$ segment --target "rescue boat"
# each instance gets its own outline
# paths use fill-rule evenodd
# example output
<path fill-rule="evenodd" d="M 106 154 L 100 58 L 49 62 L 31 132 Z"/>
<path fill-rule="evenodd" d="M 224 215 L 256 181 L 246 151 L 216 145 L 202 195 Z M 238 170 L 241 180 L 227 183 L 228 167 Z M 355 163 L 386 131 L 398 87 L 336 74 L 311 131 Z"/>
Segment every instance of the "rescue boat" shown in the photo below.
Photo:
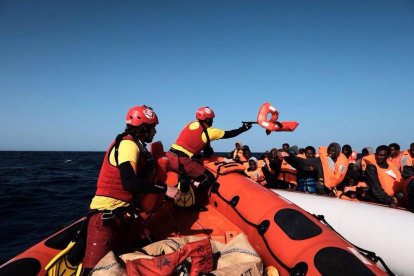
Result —
<path fill-rule="evenodd" d="M 270 268 L 282 275 L 387 275 L 387 272 L 366 256 L 354 246 L 338 235 L 319 220 L 290 201 L 253 181 L 243 174 L 244 167 L 219 157 L 213 157 L 203 160 L 203 165 L 216 175 L 216 182 L 209 193 L 209 201 L 206 211 L 202 212 L 189 208 L 178 207 L 171 201 L 165 201 L 159 210 L 147 220 L 146 224 L 154 240 L 160 240 L 173 237 L 195 236 L 208 237 L 212 240 L 227 244 L 240 234 L 244 234 L 255 251 L 260 257 L 264 266 Z M 65 249 L 72 239 L 84 218 L 74 223 L 25 251 L 1 266 L 0 275 L 45 275 L 45 268 L 48 263 Z M 246 270 L 243 275 L 248 275 Z"/>
<path fill-rule="evenodd" d="M 333 197 L 286 190 L 274 189 L 273 192 L 281 196 L 293 204 L 295 204 L 327 223 L 347 240 L 354 244 L 371 251 L 380 256 L 392 271 L 398 275 L 414 275 L 414 267 L 411 261 L 411 255 L 414 250 L 414 240 L 411 235 L 414 233 L 414 214 L 402 208 L 395 209 L 387 206 L 373 203 L 344 200 Z"/>

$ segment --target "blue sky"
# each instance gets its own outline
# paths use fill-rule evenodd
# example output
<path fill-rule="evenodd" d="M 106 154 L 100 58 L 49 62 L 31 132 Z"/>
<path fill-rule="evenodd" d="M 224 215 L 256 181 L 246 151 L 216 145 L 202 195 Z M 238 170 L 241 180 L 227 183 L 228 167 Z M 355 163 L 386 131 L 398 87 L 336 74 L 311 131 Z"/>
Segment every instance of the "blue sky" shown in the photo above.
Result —
<path fill-rule="evenodd" d="M 331 142 L 347 143 L 359 151 L 364 147 L 396 142 L 406 149 L 414 140 L 414 1 L 404 1 L 189 1 L 26 1 L 0 0 L 0 127 L 1 131 L 0 150 L 104 151 L 115 136 L 123 130 L 125 113 L 131 106 L 145 104 L 152 106 L 160 118 L 156 140 L 161 140 L 168 149 L 184 125 L 194 118 L 197 107 L 209 105 L 216 113 L 214 126 L 227 130 L 239 127 L 243 120 L 255 120 L 261 103 L 269 102 L 279 109 L 281 121 L 295 120 L 301 123 L 295 132 L 265 134 L 265 130 L 258 126 L 236 138 L 212 142 L 215 151 L 231 151 L 236 140 L 249 145 L 253 151 L 263 151 L 287 142 L 303 147 L 325 145 Z"/>

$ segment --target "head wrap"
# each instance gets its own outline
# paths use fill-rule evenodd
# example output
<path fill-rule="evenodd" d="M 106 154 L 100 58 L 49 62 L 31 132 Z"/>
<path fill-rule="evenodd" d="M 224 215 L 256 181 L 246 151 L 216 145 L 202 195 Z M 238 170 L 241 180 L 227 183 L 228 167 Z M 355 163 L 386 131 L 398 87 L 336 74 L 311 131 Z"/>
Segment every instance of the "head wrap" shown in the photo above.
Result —
<path fill-rule="evenodd" d="M 248 161 L 250 162 L 252 159 L 257 165 L 258 161 L 257 158 L 253 157 L 250 157 Z"/>

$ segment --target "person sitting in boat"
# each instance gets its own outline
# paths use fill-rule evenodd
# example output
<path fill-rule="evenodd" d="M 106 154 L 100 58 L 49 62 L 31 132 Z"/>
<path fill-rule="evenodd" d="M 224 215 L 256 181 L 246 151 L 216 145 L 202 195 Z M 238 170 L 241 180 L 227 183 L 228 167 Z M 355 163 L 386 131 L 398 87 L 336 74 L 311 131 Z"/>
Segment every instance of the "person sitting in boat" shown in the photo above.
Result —
<path fill-rule="evenodd" d="M 189 123 L 183 128 L 174 144 L 166 154 L 169 162 L 168 169 L 179 174 L 186 173 L 193 180 L 199 183 L 195 192 L 198 205 L 206 203 L 206 198 L 201 198 L 201 195 L 206 195 L 206 193 L 215 181 L 215 176 L 195 159 L 204 156 L 206 157 L 211 156 L 214 152 L 211 146 L 210 142 L 215 140 L 231 138 L 235 137 L 248 130 L 252 127 L 252 123 L 244 123 L 239 128 L 227 131 L 217 128 L 212 127 L 215 115 L 213 110 L 208 107 L 200 107 L 196 112 L 196 120 Z"/>
<path fill-rule="evenodd" d="M 248 161 L 249 165 L 250 166 L 246 169 L 244 170 L 248 177 L 262 185 L 266 185 L 266 181 L 263 169 L 266 169 L 266 167 L 260 166 L 258 161 L 257 158 L 253 157 L 250 157 Z"/>
<path fill-rule="evenodd" d="M 282 188 L 280 182 L 277 178 L 280 172 L 281 166 L 282 161 L 278 158 L 278 154 L 277 156 L 278 151 L 276 148 L 272 148 L 269 152 L 267 159 L 264 159 L 264 165 L 262 170 L 265 176 L 266 182 L 265 188 L 266 187 L 271 189 L 275 189 Z"/>
<path fill-rule="evenodd" d="M 402 170 L 402 160 L 403 154 L 400 150 L 400 145 L 396 143 L 392 143 L 388 145 L 390 152 L 389 158 L 392 163 L 400 170 L 400 173 Z"/>
<path fill-rule="evenodd" d="M 409 149 L 403 152 L 403 156 L 402 161 L 403 168 L 401 173 L 404 180 L 403 181 L 403 192 L 404 196 L 403 201 L 403 206 L 410 210 L 412 212 L 414 212 L 414 160 L 413 162 L 414 156 L 414 143 L 411 143 Z"/>
<path fill-rule="evenodd" d="M 336 195 L 336 187 L 345 177 L 348 165 L 348 159 L 342 154 L 340 145 L 337 143 L 332 143 L 327 147 L 319 147 L 318 153 L 318 157 L 306 159 L 303 159 L 296 156 L 298 152 L 297 146 L 290 148 L 287 153 L 285 152 L 279 152 L 279 157 L 284 159 L 291 164 L 295 164 L 296 166 L 300 166 L 307 171 L 316 171 L 318 176 L 318 182 L 316 185 L 316 192 L 319 194 L 323 194 Z"/>
<path fill-rule="evenodd" d="M 247 161 L 243 154 L 242 145 L 240 142 L 236 142 L 235 145 L 235 149 L 229 154 L 229 158 L 233 159 L 235 162 L 242 163 Z"/>
<path fill-rule="evenodd" d="M 278 184 L 279 188 L 296 190 L 297 182 L 297 171 L 295 167 L 294 167 L 283 159 L 281 159 L 281 164 L 280 171 L 277 177 L 278 179 Z M 282 151 L 287 151 L 286 147 L 290 144 L 284 143 L 282 149 L 279 150 Z M 296 149 L 296 154 L 299 154 L 297 147 L 295 147 Z"/>
<path fill-rule="evenodd" d="M 242 148 L 242 153 L 243 159 L 240 159 L 238 163 L 239 163 L 243 164 L 247 169 L 249 167 L 249 163 L 248 161 L 252 156 L 251 150 L 250 149 L 248 145 L 244 145 Z M 241 161 L 244 160 L 246 161 Z"/>
<path fill-rule="evenodd" d="M 316 185 L 318 180 L 318 176 L 317 171 L 314 170 L 310 168 L 308 169 L 305 167 L 309 165 L 304 165 L 304 163 L 293 163 L 292 166 L 296 165 L 297 175 L 297 185 L 298 183 L 296 190 L 309 193 L 316 193 Z M 312 146 L 307 146 L 304 150 L 304 155 L 305 159 L 310 159 L 315 158 L 316 151 L 314 147 Z M 300 154 L 297 155 L 300 156 Z"/>
<path fill-rule="evenodd" d="M 345 186 L 349 186 L 349 182 L 350 178 L 349 176 L 351 171 L 352 172 L 359 170 L 358 169 L 355 165 L 353 161 L 354 161 L 353 157 L 351 157 L 353 154 L 352 147 L 348 144 L 346 144 L 342 146 L 342 150 L 341 151 L 345 156 L 348 160 L 348 164 L 347 173 L 344 179 L 340 184 L 336 186 L 336 189 L 341 191 L 343 192 Z"/>
<path fill-rule="evenodd" d="M 349 169 L 344 180 L 341 184 L 345 184 L 338 192 L 338 197 L 342 199 L 350 199 L 356 201 L 372 201 L 368 194 L 369 187 L 366 182 L 360 181 L 361 176 L 359 171 L 356 169 Z"/>
<path fill-rule="evenodd" d="M 365 171 L 366 165 L 364 161 L 363 162 L 363 157 L 373 154 L 373 150 L 371 146 L 367 146 L 369 147 L 364 147 L 361 151 L 361 156 L 356 162 L 354 165 L 357 169 L 360 174 L 360 179 L 363 181 L 365 181 Z"/>
<path fill-rule="evenodd" d="M 402 206 L 405 207 L 412 212 L 414 212 L 414 167 L 412 166 L 405 166 L 402 174 L 404 175 L 403 186 L 403 193 L 404 195 L 403 202 Z"/>
<path fill-rule="evenodd" d="M 351 157 L 352 151 L 352 147 L 348 144 L 346 144 L 342 146 L 342 150 L 341 151 L 345 156 L 345 157 L 349 159 L 350 155 Z"/>
<path fill-rule="evenodd" d="M 366 182 L 369 187 L 369 194 L 373 201 L 381 204 L 385 204 L 391 207 L 397 207 L 398 203 L 397 196 L 398 192 L 402 191 L 401 182 L 402 178 L 399 169 L 393 164 L 389 158 L 390 154 L 390 148 L 384 144 L 376 148 L 375 155 L 369 155 L 362 158 L 366 162 L 365 174 Z"/>
<path fill-rule="evenodd" d="M 154 182 L 153 178 L 155 167 L 151 153 L 147 150 L 146 143 L 152 142 L 158 122 L 158 117 L 150 107 L 143 105 L 133 107 L 127 112 L 125 133 L 119 134 L 109 147 L 105 155 L 97 183 L 97 189 L 90 205 L 90 214 L 88 223 L 86 249 L 83 261 L 84 275 L 88 274 L 98 262 L 102 258 L 110 251 L 122 252 L 131 248 L 127 248 L 140 240 L 142 232 L 142 220 L 139 214 L 144 207 L 145 195 L 164 194 L 171 198 L 177 199 L 180 195 L 179 190 L 162 182 Z"/>
<path fill-rule="evenodd" d="M 348 158 L 349 164 L 355 164 L 357 160 L 357 152 L 354 150 L 352 148 L 349 144 L 344 144 L 346 145 L 342 146 L 342 153 Z"/>
<path fill-rule="evenodd" d="M 287 152 L 287 151 L 290 147 L 289 143 L 283 143 L 282 146 L 281 150 Z"/>

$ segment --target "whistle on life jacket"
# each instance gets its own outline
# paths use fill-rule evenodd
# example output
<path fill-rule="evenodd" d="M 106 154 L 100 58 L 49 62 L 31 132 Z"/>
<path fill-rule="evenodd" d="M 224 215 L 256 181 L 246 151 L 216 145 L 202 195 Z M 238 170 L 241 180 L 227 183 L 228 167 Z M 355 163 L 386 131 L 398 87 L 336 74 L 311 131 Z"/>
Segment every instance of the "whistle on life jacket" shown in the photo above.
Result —
<path fill-rule="evenodd" d="M 257 119 L 257 123 L 261 126 L 266 129 L 266 133 L 268 136 L 271 132 L 275 131 L 277 132 L 286 131 L 290 131 L 288 132 L 294 131 L 299 124 L 298 122 L 292 121 L 283 121 L 281 122 L 277 121 L 279 114 L 278 110 L 269 103 L 264 103 L 261 107 L 258 114 Z"/>

